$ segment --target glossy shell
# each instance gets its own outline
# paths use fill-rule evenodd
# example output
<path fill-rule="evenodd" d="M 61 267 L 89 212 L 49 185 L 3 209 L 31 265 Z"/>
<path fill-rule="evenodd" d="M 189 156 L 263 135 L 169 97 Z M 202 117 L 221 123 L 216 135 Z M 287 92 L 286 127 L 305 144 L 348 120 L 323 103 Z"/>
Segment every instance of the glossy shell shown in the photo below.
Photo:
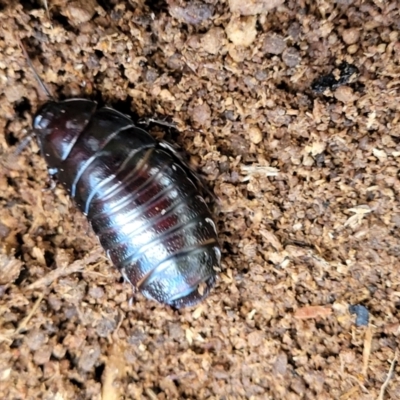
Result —
<path fill-rule="evenodd" d="M 220 249 L 215 225 L 210 212 L 191 173 L 166 145 L 157 142 L 145 131 L 137 127 L 130 118 L 111 108 L 98 108 L 95 102 L 83 99 L 72 99 L 60 102 L 48 101 L 36 114 L 33 127 L 48 166 L 52 170 L 90 222 L 108 256 L 126 279 L 148 298 L 178 308 L 194 305 L 206 297 L 215 282 L 216 272 L 220 265 Z"/>

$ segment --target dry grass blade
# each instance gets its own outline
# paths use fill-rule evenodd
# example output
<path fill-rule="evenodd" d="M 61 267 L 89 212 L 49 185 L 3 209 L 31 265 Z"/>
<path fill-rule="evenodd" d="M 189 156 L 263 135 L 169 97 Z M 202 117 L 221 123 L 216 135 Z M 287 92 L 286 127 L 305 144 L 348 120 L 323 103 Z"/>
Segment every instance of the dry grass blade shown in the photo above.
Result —
<path fill-rule="evenodd" d="M 44 294 L 43 292 L 38 298 L 27 316 L 23 319 L 15 330 L 9 330 L 5 332 L 6 333 L 0 335 L 0 343 L 4 341 L 11 343 L 15 338 L 17 336 L 23 331 L 26 330 L 28 324 L 31 319 L 38 309 L 42 300 L 43 300 Z"/>

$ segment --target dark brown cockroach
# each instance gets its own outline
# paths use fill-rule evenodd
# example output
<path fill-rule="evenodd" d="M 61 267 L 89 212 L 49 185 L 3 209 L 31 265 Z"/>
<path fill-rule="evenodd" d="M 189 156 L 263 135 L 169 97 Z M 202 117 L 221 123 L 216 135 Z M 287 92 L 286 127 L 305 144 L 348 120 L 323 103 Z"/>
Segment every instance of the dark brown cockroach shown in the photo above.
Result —
<path fill-rule="evenodd" d="M 185 164 L 176 156 L 167 144 L 159 143 L 144 130 L 135 125 L 131 118 L 111 108 L 105 107 L 99 108 L 96 102 L 81 98 L 54 102 L 46 89 L 48 100 L 34 116 L 33 128 L 49 170 L 66 189 L 81 211 L 86 215 L 108 256 L 124 277 L 128 281 L 147 298 L 178 308 L 194 305 L 206 297 L 215 282 L 221 254 L 215 225 L 195 177 Z"/>

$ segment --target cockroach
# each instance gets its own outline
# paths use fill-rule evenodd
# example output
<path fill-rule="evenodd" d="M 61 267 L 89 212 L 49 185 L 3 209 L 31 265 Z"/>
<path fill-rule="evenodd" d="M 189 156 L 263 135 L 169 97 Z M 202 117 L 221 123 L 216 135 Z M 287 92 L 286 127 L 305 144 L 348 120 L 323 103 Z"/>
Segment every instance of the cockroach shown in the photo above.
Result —
<path fill-rule="evenodd" d="M 51 174 L 63 185 L 77 206 L 87 217 L 107 255 L 126 280 L 147 298 L 178 308 L 195 305 L 206 297 L 215 283 L 216 273 L 220 266 L 221 252 L 215 225 L 197 177 L 168 144 L 156 141 L 148 132 L 136 125 L 130 117 L 112 108 L 98 106 L 95 101 L 78 97 L 58 102 L 53 98 L 38 75 L 21 42 L 21 46 L 37 81 L 46 94 L 46 101 L 37 112 L 33 120 L 33 131 Z"/>

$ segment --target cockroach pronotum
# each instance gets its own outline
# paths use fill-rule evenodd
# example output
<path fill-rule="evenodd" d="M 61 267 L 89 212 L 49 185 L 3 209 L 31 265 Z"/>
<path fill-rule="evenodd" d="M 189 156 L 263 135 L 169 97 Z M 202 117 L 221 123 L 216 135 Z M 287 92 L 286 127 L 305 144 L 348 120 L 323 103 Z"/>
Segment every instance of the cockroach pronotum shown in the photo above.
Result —
<path fill-rule="evenodd" d="M 220 266 L 221 252 L 212 215 L 201 193 L 197 178 L 166 143 L 158 142 L 147 132 L 135 125 L 131 118 L 109 107 L 98 107 L 95 101 L 82 98 L 76 98 L 63 101 L 54 100 L 36 72 L 22 44 L 22 49 L 36 79 L 45 91 L 47 100 L 35 115 L 32 127 L 50 172 L 62 184 L 81 211 L 86 215 L 108 256 L 124 277 L 128 281 L 147 298 L 178 308 L 194 305 L 206 297 L 215 283 L 216 273 Z"/>

